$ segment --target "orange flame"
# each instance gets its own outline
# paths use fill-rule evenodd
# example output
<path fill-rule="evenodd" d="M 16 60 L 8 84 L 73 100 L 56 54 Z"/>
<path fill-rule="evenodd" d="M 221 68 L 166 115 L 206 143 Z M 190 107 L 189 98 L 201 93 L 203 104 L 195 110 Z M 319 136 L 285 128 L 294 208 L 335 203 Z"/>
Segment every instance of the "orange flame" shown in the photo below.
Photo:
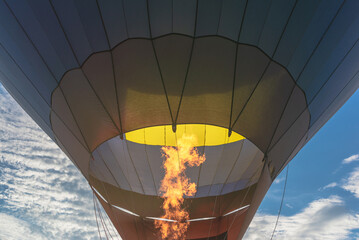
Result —
<path fill-rule="evenodd" d="M 165 213 L 161 218 L 172 221 L 159 220 L 155 220 L 155 226 L 160 229 L 162 239 L 184 239 L 188 227 L 191 222 L 188 222 L 189 216 L 188 212 L 183 208 L 184 196 L 193 196 L 196 192 L 196 184 L 190 182 L 188 177 L 184 174 L 187 167 L 199 166 L 201 164 L 205 161 L 205 155 L 200 156 L 195 147 L 193 147 L 196 141 L 195 136 L 191 136 L 183 135 L 181 139 L 178 140 L 177 148 L 173 147 L 162 147 L 163 155 L 165 159 L 163 166 L 165 170 L 165 177 L 161 182 L 161 186 L 160 190 L 163 194 L 164 201 L 162 207 Z"/>

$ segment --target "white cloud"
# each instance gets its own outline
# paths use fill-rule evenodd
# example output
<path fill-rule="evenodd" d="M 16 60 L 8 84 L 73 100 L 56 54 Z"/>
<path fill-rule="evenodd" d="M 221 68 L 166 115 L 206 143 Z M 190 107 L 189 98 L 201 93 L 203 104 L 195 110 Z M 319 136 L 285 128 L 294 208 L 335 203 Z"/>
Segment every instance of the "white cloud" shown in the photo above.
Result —
<path fill-rule="evenodd" d="M 25 221 L 19 219 L 15 217 L 2 213 L 0 213 L 0 239 L 12 240 L 23 239 L 27 238 L 27 237 L 31 236 L 32 239 L 39 239 L 37 240 L 47 239 L 42 233 L 38 232 L 34 232 L 31 228 L 31 226 Z"/>
<path fill-rule="evenodd" d="M 339 185 L 335 182 L 333 182 L 329 184 L 319 189 L 319 190 L 323 190 L 336 187 L 337 186 Z"/>
<path fill-rule="evenodd" d="M 346 190 L 352 193 L 353 193 L 356 198 L 359 198 L 359 168 L 357 168 L 352 172 L 351 172 L 348 178 L 344 180 L 344 184 L 341 187 Z"/>
<path fill-rule="evenodd" d="M 0 231 L 0 239 L 39 239 L 44 236 L 48 239 L 98 239 L 97 228 L 94 211 L 91 191 L 85 179 L 51 139 L 46 135 L 0 86 L 0 207 L 1 214 Z M 4 223 L 3 217 L 9 221 Z M 15 217 L 21 215 L 21 220 Z"/>
<path fill-rule="evenodd" d="M 359 154 L 354 154 L 356 155 L 353 155 L 349 157 L 344 159 L 343 162 L 345 164 L 346 164 L 350 163 L 354 161 L 359 161 Z"/>
<path fill-rule="evenodd" d="M 281 182 L 286 178 L 283 177 L 281 178 L 276 178 L 274 181 L 275 184 L 279 184 Z"/>
<path fill-rule="evenodd" d="M 293 206 L 287 203 L 287 204 L 284 205 L 287 206 L 289 208 L 293 209 Z"/>
<path fill-rule="evenodd" d="M 354 230 L 359 228 L 359 214 L 348 213 L 345 209 L 345 205 L 342 199 L 337 196 L 332 196 L 328 198 L 319 199 L 310 203 L 307 207 L 297 214 L 290 216 L 281 216 L 277 228 L 275 235 L 275 239 L 308 239 L 319 240 L 324 239 L 328 240 L 337 239 L 347 239 Z M 276 218 L 276 215 L 268 215 L 257 213 L 252 222 L 244 238 L 246 240 L 268 239 L 271 235 L 273 230 Z"/>

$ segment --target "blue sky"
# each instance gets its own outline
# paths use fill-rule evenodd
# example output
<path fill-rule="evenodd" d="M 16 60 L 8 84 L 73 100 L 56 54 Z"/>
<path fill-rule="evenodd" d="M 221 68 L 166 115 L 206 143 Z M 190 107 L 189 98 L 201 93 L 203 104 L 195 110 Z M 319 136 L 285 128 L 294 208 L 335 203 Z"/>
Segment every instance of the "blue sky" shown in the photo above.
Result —
<path fill-rule="evenodd" d="M 92 194 L 86 182 L 73 165 L 58 148 L 41 130 L 0 85 L 0 240 L 37 239 L 98 239 L 97 230 L 93 207 Z M 337 113 L 312 139 L 289 164 L 289 173 L 286 192 L 282 212 L 274 239 L 359 239 L 359 98 L 358 90 L 352 97 Z M 284 170 L 273 184 L 258 211 L 244 239 L 270 239 L 280 204 L 285 176 Z"/>
<path fill-rule="evenodd" d="M 289 164 L 289 172 L 285 197 L 275 239 L 359 239 L 359 91 L 357 91 L 347 102 L 321 129 L 306 145 Z M 283 190 L 285 175 L 285 171 L 282 171 L 273 184 L 262 203 L 245 239 L 268 239 L 274 228 L 275 220 L 279 208 Z"/>

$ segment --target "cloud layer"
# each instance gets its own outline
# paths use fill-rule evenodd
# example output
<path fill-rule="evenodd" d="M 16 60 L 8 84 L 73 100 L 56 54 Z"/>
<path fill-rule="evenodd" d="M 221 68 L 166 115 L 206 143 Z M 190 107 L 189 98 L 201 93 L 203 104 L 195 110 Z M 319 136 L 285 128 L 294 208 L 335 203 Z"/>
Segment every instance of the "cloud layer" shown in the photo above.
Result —
<path fill-rule="evenodd" d="M 345 201 L 340 197 L 336 195 L 329 196 L 331 197 L 318 199 L 308 204 L 308 206 L 298 213 L 291 216 L 280 216 L 278 225 L 274 235 L 274 239 L 315 239 L 337 240 L 340 239 L 359 239 L 359 235 L 354 231 L 359 229 L 359 214 L 355 213 L 349 212 L 345 205 Z M 274 228 L 277 215 L 270 215 L 257 212 L 244 238 L 245 240 L 270 239 Z M 359 198 L 359 167 L 357 167 L 345 177 L 339 181 L 342 183 L 333 182 L 319 189 L 320 191 L 336 187 L 339 187 L 352 193 L 354 197 Z M 342 163 L 345 164 L 358 160 L 359 155 L 353 155 L 345 159 Z M 286 204 L 287 207 L 292 208 L 289 204 Z"/>
<path fill-rule="evenodd" d="M 42 131 L 15 102 L 5 90 L 0 86 L 0 206 L 0 239 L 26 239 L 30 235 L 32 239 L 98 239 L 97 228 L 94 213 L 92 194 L 85 180 L 52 140 L 48 137 Z"/>
<path fill-rule="evenodd" d="M 294 240 L 304 239 L 319 240 L 324 239 L 329 240 L 348 239 L 354 229 L 359 229 L 359 214 L 355 214 L 347 212 L 345 206 L 344 201 L 338 196 L 333 195 L 328 198 L 324 198 L 313 201 L 304 209 L 300 212 L 292 216 L 281 216 L 273 239 L 290 239 Z M 252 222 L 245 236 L 245 240 L 269 239 L 272 233 L 277 216 L 257 213 Z"/>

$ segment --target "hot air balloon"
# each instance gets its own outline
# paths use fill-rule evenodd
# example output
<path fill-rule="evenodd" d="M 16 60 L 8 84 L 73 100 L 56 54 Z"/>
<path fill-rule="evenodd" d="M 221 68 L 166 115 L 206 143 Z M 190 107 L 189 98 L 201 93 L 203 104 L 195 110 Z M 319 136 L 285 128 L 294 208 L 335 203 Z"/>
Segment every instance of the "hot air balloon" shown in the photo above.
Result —
<path fill-rule="evenodd" d="M 359 85 L 359 44 L 359 0 L 278 0 L 274 1 L 246 0 L 57 0 L 19 1 L 2 0 L 0 4 L 0 81 L 16 100 L 37 123 L 62 149 L 84 175 L 112 222 L 123 239 L 161 239 L 154 222 L 172 220 L 161 219 L 163 198 L 160 189 L 164 175 L 162 146 L 176 147 L 183 134 L 196 136 L 196 151 L 207 158 L 201 165 L 187 168 L 186 175 L 197 186 L 195 195 L 186 197 L 183 203 L 189 215 L 186 239 L 241 239 L 272 182 L 285 166 L 355 91 Z"/>

